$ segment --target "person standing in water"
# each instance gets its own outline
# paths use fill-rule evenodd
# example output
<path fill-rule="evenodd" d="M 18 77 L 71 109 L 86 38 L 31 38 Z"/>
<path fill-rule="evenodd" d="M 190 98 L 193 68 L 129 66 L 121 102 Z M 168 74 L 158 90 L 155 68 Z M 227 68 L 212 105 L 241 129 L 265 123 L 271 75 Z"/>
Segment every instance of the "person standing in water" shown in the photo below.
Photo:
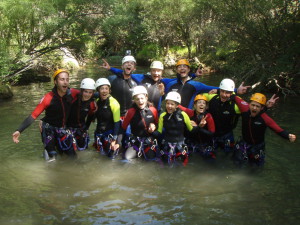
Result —
<path fill-rule="evenodd" d="M 41 128 L 42 140 L 45 149 L 44 156 L 47 161 L 54 161 L 57 154 L 64 154 L 75 158 L 76 154 L 74 148 L 69 147 L 73 144 L 72 134 L 66 129 L 66 123 L 68 119 L 72 103 L 72 102 L 76 100 L 79 90 L 69 88 L 69 72 L 64 69 L 59 69 L 53 73 L 54 88 L 42 98 L 40 102 L 29 116 L 24 120 L 16 131 L 12 135 L 14 143 L 19 143 L 19 138 L 22 132 L 35 121 L 40 114 L 45 110 L 45 115 L 42 119 L 42 124 Z"/>
<path fill-rule="evenodd" d="M 158 113 L 156 109 L 152 104 L 148 102 L 148 94 L 146 88 L 143 86 L 136 86 L 133 90 L 132 98 L 134 102 L 132 106 L 127 112 L 124 119 L 122 126 L 124 133 L 130 124 L 131 129 L 131 133 L 128 138 L 125 135 L 126 150 L 124 155 L 125 159 L 129 160 L 137 157 L 141 157 L 147 160 L 151 160 L 155 159 L 156 155 L 157 147 L 157 143 L 152 134 L 155 130 L 157 126 L 158 120 Z"/>
<path fill-rule="evenodd" d="M 94 145 L 97 151 L 98 151 L 102 154 L 107 156 L 113 159 L 118 155 L 119 148 L 120 146 L 118 142 L 118 136 L 121 122 L 120 119 L 120 105 L 116 99 L 110 95 L 111 89 L 111 85 L 108 79 L 104 78 L 99 78 L 96 82 L 95 88 L 99 94 L 99 98 L 97 100 L 97 110 L 94 116 L 97 120 L 97 124 L 96 129 L 94 134 L 95 140 Z"/>
<path fill-rule="evenodd" d="M 293 142 L 296 140 L 296 135 L 290 133 L 278 126 L 274 120 L 267 115 L 264 109 L 267 103 L 266 95 L 259 93 L 255 93 L 251 96 L 249 104 L 237 96 L 233 96 L 236 103 L 240 109 L 241 113 L 242 121 L 242 139 L 235 146 L 234 156 L 234 160 L 239 164 L 247 162 L 260 166 L 264 165 L 265 159 L 265 136 L 266 128 L 268 127 L 281 137 Z M 274 96 L 271 99 L 273 103 L 275 100 Z M 267 107 L 270 107 L 269 103 Z"/>
<path fill-rule="evenodd" d="M 80 88 L 80 92 L 78 95 L 76 100 L 72 103 L 71 110 L 67 123 L 67 128 L 72 132 L 74 140 L 74 148 L 77 150 L 85 150 L 88 146 L 89 140 L 89 136 L 88 131 L 90 123 L 88 125 L 86 122 L 88 116 L 93 116 L 97 108 L 93 97 L 95 90 L 95 81 L 90 78 L 86 78 L 81 81 Z"/>

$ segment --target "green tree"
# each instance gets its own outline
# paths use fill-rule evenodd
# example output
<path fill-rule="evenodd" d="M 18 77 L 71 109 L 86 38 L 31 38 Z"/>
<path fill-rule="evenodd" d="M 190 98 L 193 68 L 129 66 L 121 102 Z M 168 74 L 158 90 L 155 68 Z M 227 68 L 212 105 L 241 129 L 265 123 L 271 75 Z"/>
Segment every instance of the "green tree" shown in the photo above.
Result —
<path fill-rule="evenodd" d="M 225 47 L 227 42 L 227 48 L 225 57 L 227 70 L 240 79 L 246 80 L 250 83 L 256 83 L 263 87 L 272 82 L 279 89 L 285 93 L 288 92 L 288 86 L 293 78 L 299 71 L 299 36 L 300 32 L 299 13 L 299 1 L 281 0 L 254 0 L 250 1 L 244 0 L 231 0 L 227 1 L 211 1 L 214 8 L 214 13 L 216 16 L 216 22 L 222 33 L 222 42 L 219 46 Z"/>

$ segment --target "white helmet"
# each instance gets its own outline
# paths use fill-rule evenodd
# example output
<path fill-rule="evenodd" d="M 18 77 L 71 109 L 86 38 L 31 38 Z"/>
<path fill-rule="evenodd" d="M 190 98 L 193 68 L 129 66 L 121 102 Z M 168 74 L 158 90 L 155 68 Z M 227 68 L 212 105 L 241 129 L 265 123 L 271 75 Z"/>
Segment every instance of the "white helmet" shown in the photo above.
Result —
<path fill-rule="evenodd" d="M 130 55 L 126 56 L 122 59 L 122 66 L 125 62 L 132 61 L 136 63 L 136 61 L 134 57 Z"/>
<path fill-rule="evenodd" d="M 95 81 L 93 79 L 89 78 L 84 78 L 81 82 L 80 88 L 82 89 L 86 89 L 95 90 Z"/>
<path fill-rule="evenodd" d="M 153 61 L 150 66 L 151 70 L 152 68 L 155 69 L 159 69 L 164 70 L 164 67 L 162 62 L 158 61 Z"/>
<path fill-rule="evenodd" d="M 111 85 L 108 79 L 106 78 L 99 78 L 96 82 L 95 87 L 96 89 L 101 86 L 104 85 L 109 85 L 107 86 L 111 87 Z"/>
<path fill-rule="evenodd" d="M 145 87 L 140 85 L 133 88 L 133 90 L 132 97 L 136 96 L 134 95 L 143 94 L 148 95 L 148 93 Z"/>
<path fill-rule="evenodd" d="M 172 91 L 168 93 L 165 99 L 167 100 L 171 100 L 177 102 L 179 104 L 181 104 L 181 97 L 179 93 L 174 91 Z"/>
<path fill-rule="evenodd" d="M 220 84 L 219 88 L 226 91 L 234 91 L 235 87 L 235 84 L 233 80 L 226 78 L 227 79 L 223 79 Z"/>

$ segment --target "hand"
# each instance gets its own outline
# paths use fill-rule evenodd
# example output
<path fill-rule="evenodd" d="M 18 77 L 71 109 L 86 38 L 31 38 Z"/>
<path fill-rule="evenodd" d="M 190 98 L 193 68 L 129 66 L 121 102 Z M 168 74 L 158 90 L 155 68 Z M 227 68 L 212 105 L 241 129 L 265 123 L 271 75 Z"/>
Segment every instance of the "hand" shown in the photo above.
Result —
<path fill-rule="evenodd" d="M 41 119 L 39 122 L 39 128 L 41 134 L 42 132 L 42 125 L 43 121 Z"/>
<path fill-rule="evenodd" d="M 191 120 L 190 122 L 192 126 L 197 126 L 197 123 L 195 121 Z"/>
<path fill-rule="evenodd" d="M 104 59 L 102 59 L 103 63 L 102 66 L 99 66 L 105 69 L 110 70 L 111 67 L 110 66 L 108 62 Z"/>
<path fill-rule="evenodd" d="M 289 134 L 289 140 L 290 142 L 294 142 L 296 139 L 296 135 L 292 134 Z"/>
<path fill-rule="evenodd" d="M 154 123 L 150 123 L 148 128 L 148 132 L 151 133 L 153 133 L 155 131 L 156 127 Z"/>
<path fill-rule="evenodd" d="M 119 144 L 116 143 L 116 140 L 115 140 L 111 142 L 110 148 L 111 150 L 116 151 L 118 148 L 119 150 Z"/>
<path fill-rule="evenodd" d="M 165 94 L 164 89 L 165 91 L 165 87 L 163 83 L 162 82 L 157 85 L 157 86 L 159 90 L 161 96 L 163 96 Z"/>
<path fill-rule="evenodd" d="M 13 142 L 18 143 L 19 143 L 20 132 L 18 131 L 16 131 L 12 134 L 13 138 Z"/>
<path fill-rule="evenodd" d="M 213 89 L 209 91 L 208 94 L 217 94 L 217 89 Z"/>
<path fill-rule="evenodd" d="M 203 117 L 202 118 L 199 124 L 200 127 L 204 127 L 207 123 L 206 119 L 207 117 L 207 115 L 206 115 Z"/>
<path fill-rule="evenodd" d="M 200 65 L 196 71 L 195 73 L 197 77 L 199 77 L 203 75 L 202 66 Z"/>
<path fill-rule="evenodd" d="M 266 103 L 266 107 L 269 108 L 273 107 L 278 99 L 280 98 L 278 97 L 274 97 L 277 95 L 274 94 Z"/>
<path fill-rule="evenodd" d="M 252 86 L 244 86 L 244 82 L 243 81 L 237 90 L 237 93 L 240 94 L 244 94 L 248 91 L 246 90 Z"/>

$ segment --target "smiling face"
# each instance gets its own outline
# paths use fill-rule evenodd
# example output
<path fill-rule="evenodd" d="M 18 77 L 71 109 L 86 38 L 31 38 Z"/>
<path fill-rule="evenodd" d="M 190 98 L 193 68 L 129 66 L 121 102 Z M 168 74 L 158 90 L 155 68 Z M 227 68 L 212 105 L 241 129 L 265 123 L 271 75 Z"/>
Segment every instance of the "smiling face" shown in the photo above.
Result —
<path fill-rule="evenodd" d="M 154 68 L 151 68 L 150 71 L 152 79 L 156 82 L 160 80 L 162 77 L 163 70 Z"/>
<path fill-rule="evenodd" d="M 101 100 L 105 100 L 109 97 L 110 93 L 110 87 L 107 85 L 103 85 L 99 87 L 98 90 Z"/>
<path fill-rule="evenodd" d="M 167 100 L 166 103 L 166 109 L 169 114 L 171 114 L 176 111 L 177 107 L 178 109 L 178 105 L 175 101 L 169 100 Z"/>
<path fill-rule="evenodd" d="M 82 92 L 82 101 L 86 101 L 90 100 L 94 93 L 94 90 L 88 89 L 83 89 Z"/>
<path fill-rule="evenodd" d="M 58 94 L 61 96 L 65 95 L 68 89 L 69 85 L 69 74 L 66 72 L 62 72 L 60 73 L 56 76 L 56 77 L 54 81 L 55 85 L 56 85 Z"/>
<path fill-rule="evenodd" d="M 127 77 L 128 77 L 135 71 L 136 67 L 136 63 L 133 61 L 129 61 L 125 62 L 122 66 L 123 74 L 124 75 Z"/>
<path fill-rule="evenodd" d="M 198 100 L 194 103 L 194 107 L 196 111 L 196 112 L 200 114 L 200 113 L 204 113 L 205 112 L 207 108 L 206 105 L 207 107 L 207 102 L 204 100 Z"/>
<path fill-rule="evenodd" d="M 148 98 L 145 94 L 138 94 L 136 95 L 135 95 L 133 99 L 135 104 L 136 104 L 139 109 L 143 109 L 145 108 L 147 104 Z"/>
<path fill-rule="evenodd" d="M 233 92 L 229 91 L 227 91 L 220 89 L 220 98 L 221 102 L 225 102 L 229 100 L 231 95 L 232 95 Z"/>
<path fill-rule="evenodd" d="M 189 74 L 190 71 L 190 67 L 184 64 L 180 64 L 182 65 L 178 65 L 176 68 L 176 72 L 180 75 L 180 78 L 187 78 Z"/>
<path fill-rule="evenodd" d="M 259 103 L 255 101 L 251 101 L 249 105 L 249 106 L 251 117 L 255 117 L 256 116 L 260 113 L 263 108 L 263 107 L 264 106 Z"/>

